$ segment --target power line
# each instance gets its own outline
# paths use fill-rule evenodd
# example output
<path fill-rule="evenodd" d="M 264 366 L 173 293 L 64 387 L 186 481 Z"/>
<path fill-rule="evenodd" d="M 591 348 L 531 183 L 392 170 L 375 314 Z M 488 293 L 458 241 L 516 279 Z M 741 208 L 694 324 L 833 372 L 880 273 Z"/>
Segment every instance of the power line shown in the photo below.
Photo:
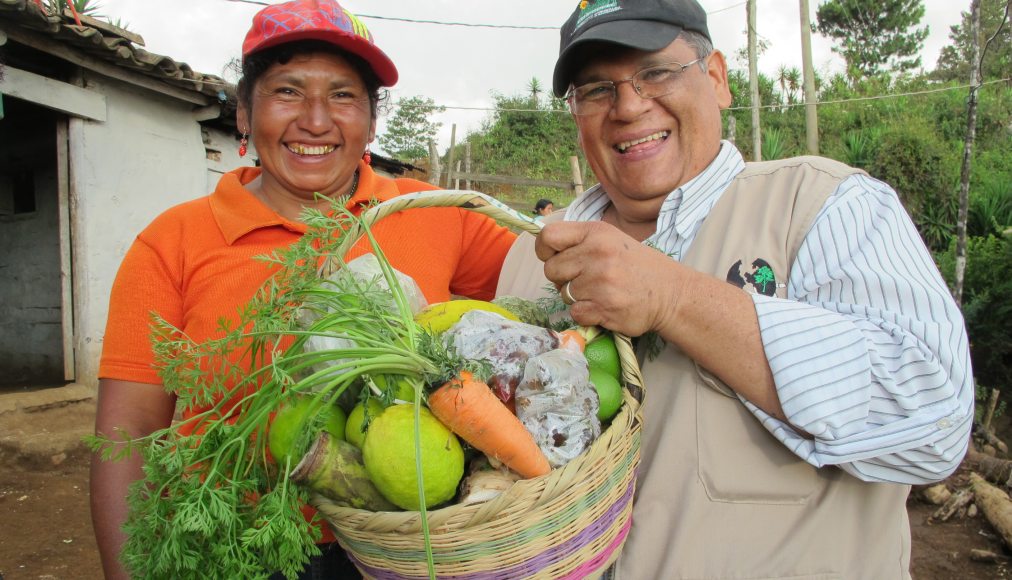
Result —
<path fill-rule="evenodd" d="M 402 22 L 416 24 L 427 24 L 448 26 L 482 28 L 525 30 L 546 30 L 557 31 L 562 27 L 558 26 L 514 25 L 457 22 L 416 19 L 356 13 L 356 17 L 369 19 Z M 224 0 L 229 2 L 249 4 L 261 6 L 269 6 L 273 3 L 256 0 Z M 728 10 L 745 5 L 746 1 L 711 11 L 707 14 L 713 14 Z"/>
<path fill-rule="evenodd" d="M 940 87 L 935 89 L 931 89 L 892 94 L 876 95 L 824 101 L 818 101 L 813 104 L 820 105 L 825 105 L 838 104 L 854 102 L 889 99 L 910 96 L 917 96 L 935 93 L 966 89 L 972 85 L 965 84 L 951 87 Z M 766 109 L 780 109 L 787 108 L 802 107 L 807 104 L 803 102 L 796 103 L 763 105 L 759 108 Z M 981 83 L 977 86 L 984 86 L 999 83 L 1007 83 L 1012 82 L 1012 77 L 1001 79 L 996 79 Z M 738 107 L 730 107 L 725 110 L 746 110 L 752 108 L 748 106 L 742 106 Z"/>
<path fill-rule="evenodd" d="M 942 87 L 926 90 L 892 94 L 877 95 L 822 101 L 817 101 L 815 105 L 828 105 L 914 96 L 966 89 L 971 86 L 968 84 L 949 87 Z M 499 108 L 454 106 L 446 105 L 404 105 L 403 108 L 437 109 L 458 110 L 516 112 L 569 113 L 567 109 L 547 109 Z M 759 108 L 766 109 L 779 109 L 801 107 L 807 104 L 803 102 L 795 103 L 763 105 Z M 1012 82 L 1012 77 L 1002 79 L 995 79 L 981 83 L 980 86 L 984 86 L 999 83 L 1007 83 Z M 728 107 L 727 111 L 746 110 L 751 109 L 747 105 L 737 107 Z M 400 108 L 403 106 L 388 102 L 387 106 Z"/>

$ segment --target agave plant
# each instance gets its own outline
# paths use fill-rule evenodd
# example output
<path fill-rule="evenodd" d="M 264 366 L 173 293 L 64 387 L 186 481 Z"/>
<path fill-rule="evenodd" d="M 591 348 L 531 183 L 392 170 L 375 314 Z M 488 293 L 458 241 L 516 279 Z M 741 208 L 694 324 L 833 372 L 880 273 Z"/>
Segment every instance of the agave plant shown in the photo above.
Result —
<path fill-rule="evenodd" d="M 763 131 L 761 149 L 762 159 L 767 160 L 774 160 L 784 157 L 787 149 L 786 142 L 786 133 L 781 129 L 777 128 L 774 128 Z"/>
<path fill-rule="evenodd" d="M 997 180 L 993 180 L 986 183 L 978 190 L 971 194 L 969 202 L 968 222 L 967 226 L 968 234 L 974 236 L 1001 235 L 1012 223 L 1012 185 Z"/>
<path fill-rule="evenodd" d="M 919 210 L 915 218 L 917 228 L 926 246 L 936 252 L 945 250 L 949 245 L 955 233 L 955 203 L 943 203 L 933 204 L 929 203 L 923 205 Z"/>
<path fill-rule="evenodd" d="M 66 7 L 72 6 L 75 12 L 80 15 L 86 15 L 95 18 L 101 17 L 98 11 L 103 7 L 95 0 L 48 0 L 49 12 L 55 14 L 61 14 Z"/>

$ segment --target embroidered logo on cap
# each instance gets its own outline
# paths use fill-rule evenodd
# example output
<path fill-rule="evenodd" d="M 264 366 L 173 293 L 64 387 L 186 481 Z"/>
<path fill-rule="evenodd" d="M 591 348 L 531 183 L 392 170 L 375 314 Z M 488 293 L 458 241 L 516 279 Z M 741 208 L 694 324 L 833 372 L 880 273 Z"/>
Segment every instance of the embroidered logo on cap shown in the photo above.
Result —
<path fill-rule="evenodd" d="M 581 13 L 576 22 L 574 29 L 578 29 L 587 21 L 593 18 L 609 14 L 621 9 L 619 4 L 619 0 L 582 0 L 579 5 Z"/>

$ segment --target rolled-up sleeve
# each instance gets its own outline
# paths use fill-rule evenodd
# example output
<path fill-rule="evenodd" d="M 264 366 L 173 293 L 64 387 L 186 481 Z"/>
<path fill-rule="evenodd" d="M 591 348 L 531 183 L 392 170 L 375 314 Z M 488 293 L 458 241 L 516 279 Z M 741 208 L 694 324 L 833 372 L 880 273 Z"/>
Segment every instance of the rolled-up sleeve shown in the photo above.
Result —
<path fill-rule="evenodd" d="M 914 226 L 891 188 L 862 174 L 847 178 L 828 200 L 802 244 L 789 277 L 786 299 L 754 295 L 763 344 L 788 425 L 743 401 L 771 433 L 804 460 L 816 466 L 836 465 L 862 480 L 919 484 L 943 479 L 955 470 L 967 449 L 973 416 L 974 393 L 968 343 L 962 316 Z"/>

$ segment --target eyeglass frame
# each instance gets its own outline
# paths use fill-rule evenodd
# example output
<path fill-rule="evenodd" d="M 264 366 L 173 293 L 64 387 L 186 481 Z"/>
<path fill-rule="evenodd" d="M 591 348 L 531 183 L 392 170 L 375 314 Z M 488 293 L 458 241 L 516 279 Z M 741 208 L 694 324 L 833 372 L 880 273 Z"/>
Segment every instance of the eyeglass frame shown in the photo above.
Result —
<path fill-rule="evenodd" d="M 595 81 L 571 87 L 564 98 L 572 114 L 579 116 L 587 116 L 597 113 L 576 113 L 574 105 L 576 91 L 582 88 L 590 86 L 610 86 L 611 90 L 608 107 L 603 108 L 601 112 L 605 111 L 615 104 L 618 94 L 618 86 L 624 83 L 630 83 L 638 96 L 644 99 L 653 99 L 671 94 L 675 89 L 674 85 L 666 92 L 645 97 L 642 92 L 642 85 L 636 82 L 638 76 L 649 70 L 665 67 L 672 67 L 674 83 L 680 78 L 686 69 L 701 62 L 710 55 L 705 55 L 685 64 L 675 61 L 648 66 L 638 70 L 630 77 L 618 80 Z"/>

